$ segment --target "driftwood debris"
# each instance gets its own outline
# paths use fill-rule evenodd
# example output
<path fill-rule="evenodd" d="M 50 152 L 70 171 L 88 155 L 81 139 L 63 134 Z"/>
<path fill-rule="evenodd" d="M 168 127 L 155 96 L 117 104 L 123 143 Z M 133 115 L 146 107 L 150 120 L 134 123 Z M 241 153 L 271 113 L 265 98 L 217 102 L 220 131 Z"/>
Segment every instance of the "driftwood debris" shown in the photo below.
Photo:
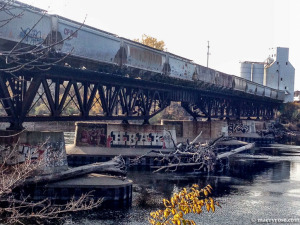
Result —
<path fill-rule="evenodd" d="M 77 167 L 68 169 L 68 170 L 48 175 L 41 175 L 30 178 L 25 180 L 24 185 L 33 184 L 33 183 L 50 182 L 58 181 L 72 178 L 80 176 L 91 173 L 104 173 L 113 175 L 126 176 L 125 163 L 121 156 L 118 156 L 107 162 L 101 162 Z"/>
<path fill-rule="evenodd" d="M 253 143 L 247 145 L 222 154 L 218 155 L 218 151 L 221 150 L 218 146 L 218 143 L 222 141 L 227 141 L 235 138 L 221 136 L 205 144 L 196 143 L 202 133 L 202 131 L 192 142 L 182 143 L 177 144 L 173 151 L 168 153 L 164 153 L 158 150 L 153 150 L 142 156 L 138 157 L 131 162 L 136 163 L 148 154 L 151 153 L 156 153 L 158 156 L 156 160 L 162 161 L 165 165 L 157 167 L 152 167 L 157 169 L 153 172 L 171 171 L 172 172 L 184 169 L 197 171 L 201 170 L 208 171 L 213 171 L 218 163 L 222 165 L 221 159 L 225 158 L 248 149 L 254 148 L 255 144 Z"/>
<path fill-rule="evenodd" d="M 220 159 L 225 158 L 230 156 L 241 152 L 246 150 L 251 149 L 255 147 L 255 143 L 250 143 L 246 145 L 230 151 L 228 152 L 223 153 L 219 155 L 217 155 L 217 159 Z"/>

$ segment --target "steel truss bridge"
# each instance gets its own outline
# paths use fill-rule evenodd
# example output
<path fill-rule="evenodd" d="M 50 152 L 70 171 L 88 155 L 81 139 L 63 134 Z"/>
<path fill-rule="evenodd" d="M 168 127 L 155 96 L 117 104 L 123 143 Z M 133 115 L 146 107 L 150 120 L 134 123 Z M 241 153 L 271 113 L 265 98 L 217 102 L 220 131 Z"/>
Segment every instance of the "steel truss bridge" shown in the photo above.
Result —
<path fill-rule="evenodd" d="M 170 101 L 180 101 L 183 108 L 196 119 L 203 116 L 209 120 L 213 118 L 226 119 L 234 118 L 234 119 L 254 117 L 264 119 L 271 119 L 282 101 L 255 95 L 218 86 L 200 81 L 195 82 L 179 80 L 161 75 L 143 79 L 109 73 L 84 70 L 60 66 L 53 66 L 48 71 L 32 70 L 10 73 L 0 72 L 0 96 L 2 107 L 0 122 L 10 122 L 10 129 L 22 129 L 22 122 L 49 121 L 76 121 L 99 120 L 142 120 L 146 123 L 154 116 L 170 105 Z M 45 113 L 41 114 L 34 113 L 34 108 L 44 104 Z M 70 109 L 77 109 L 76 113 L 69 113 Z"/>

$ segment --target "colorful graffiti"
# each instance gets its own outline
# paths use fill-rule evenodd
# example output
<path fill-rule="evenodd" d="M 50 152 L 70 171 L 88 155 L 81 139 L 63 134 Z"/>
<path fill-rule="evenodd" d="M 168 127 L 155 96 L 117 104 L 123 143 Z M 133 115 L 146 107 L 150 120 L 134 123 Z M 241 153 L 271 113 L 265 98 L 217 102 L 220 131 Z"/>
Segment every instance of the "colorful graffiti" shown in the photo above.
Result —
<path fill-rule="evenodd" d="M 4 160 L 9 164 L 13 164 L 20 163 L 24 162 L 29 159 L 32 160 L 42 160 L 42 166 L 50 168 L 51 167 L 68 166 L 67 160 L 64 140 L 59 142 L 48 142 L 44 144 L 38 145 L 23 144 L 19 144 L 15 155 L 10 155 L 12 150 L 11 146 L 7 146 L 2 150 L 1 148 L 1 153 L 0 160 L 1 164 Z"/>
<path fill-rule="evenodd" d="M 237 121 L 236 123 L 228 123 L 228 134 L 231 135 L 229 134 L 240 133 L 248 133 L 250 129 L 250 126 L 248 125 L 243 124 L 241 121 Z"/>
<path fill-rule="evenodd" d="M 43 152 L 44 154 L 45 150 L 40 148 L 39 146 L 35 146 L 24 144 L 26 145 L 20 145 L 19 148 L 19 162 L 23 162 L 27 159 L 35 160 L 36 159 L 41 159 L 39 158 L 43 157 Z"/>
<path fill-rule="evenodd" d="M 95 146 L 106 147 L 106 141 L 107 125 L 105 124 L 98 124 L 93 126 L 91 125 L 88 127 L 82 126 L 78 127 L 76 141 L 76 145 L 81 146 L 88 146 L 90 145 Z"/>

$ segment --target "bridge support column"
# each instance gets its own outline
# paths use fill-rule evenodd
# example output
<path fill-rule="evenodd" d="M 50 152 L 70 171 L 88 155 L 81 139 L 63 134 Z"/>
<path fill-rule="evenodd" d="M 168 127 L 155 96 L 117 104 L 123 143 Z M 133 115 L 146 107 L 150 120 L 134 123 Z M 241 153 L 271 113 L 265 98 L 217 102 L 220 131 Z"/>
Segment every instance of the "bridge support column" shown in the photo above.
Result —
<path fill-rule="evenodd" d="M 20 130 L 18 131 L 23 130 L 26 128 L 23 127 L 23 123 L 19 121 L 12 121 L 11 120 L 10 125 L 7 129 L 6 127 L 6 130 L 15 130 L 17 131 Z"/>
<path fill-rule="evenodd" d="M 125 119 L 123 121 L 122 119 L 122 124 L 129 124 L 129 121 Z"/>
<path fill-rule="evenodd" d="M 149 125 L 150 124 L 149 119 L 144 119 L 143 125 Z"/>

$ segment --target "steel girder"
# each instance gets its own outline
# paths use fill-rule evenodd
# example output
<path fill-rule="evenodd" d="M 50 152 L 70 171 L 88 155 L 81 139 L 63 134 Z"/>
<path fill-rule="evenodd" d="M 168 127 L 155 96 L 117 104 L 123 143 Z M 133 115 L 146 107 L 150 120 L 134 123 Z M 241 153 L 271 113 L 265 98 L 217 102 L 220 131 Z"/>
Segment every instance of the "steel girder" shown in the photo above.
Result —
<path fill-rule="evenodd" d="M 232 118 L 251 117 L 272 118 L 275 111 L 282 102 L 279 101 L 252 95 L 212 85 L 199 84 L 195 86 L 166 77 L 167 80 L 135 79 L 122 75 L 57 66 L 53 66 L 45 71 L 24 70 L 15 72 L 14 74 L 1 72 L 0 77 L 0 122 L 11 122 L 11 129 L 22 129 L 22 123 L 28 121 L 68 121 L 91 120 L 143 120 L 147 123 L 150 118 L 163 110 L 172 101 L 181 101 L 183 106 L 195 119 L 199 117 L 214 118 Z"/>
<path fill-rule="evenodd" d="M 18 76 L 2 73 L 0 76 L 0 96 L 2 109 L 0 121 L 5 122 L 10 122 L 10 129 L 22 129 L 22 123 L 28 121 L 68 121 L 91 120 L 122 120 L 126 121 L 131 119 L 140 120 L 144 120 L 146 124 L 150 118 L 163 110 L 170 103 L 169 99 L 169 95 L 166 91 L 150 89 L 146 87 L 133 87 L 129 85 L 112 84 L 104 83 L 98 79 L 93 81 L 85 81 L 85 79 L 76 79 L 76 77 L 71 79 L 55 77 L 50 77 L 42 74 L 29 76 Z"/>
<path fill-rule="evenodd" d="M 182 102 L 181 105 L 196 121 L 198 117 L 208 118 L 209 121 L 211 118 L 228 119 L 233 118 L 237 119 L 244 118 L 248 118 L 254 117 L 257 119 L 261 118 L 266 119 L 271 119 L 275 116 L 275 112 L 278 108 L 278 104 L 265 102 L 256 100 L 245 99 L 241 98 L 229 98 L 225 96 L 221 97 L 217 97 L 199 96 L 198 101 L 194 102 Z"/>

